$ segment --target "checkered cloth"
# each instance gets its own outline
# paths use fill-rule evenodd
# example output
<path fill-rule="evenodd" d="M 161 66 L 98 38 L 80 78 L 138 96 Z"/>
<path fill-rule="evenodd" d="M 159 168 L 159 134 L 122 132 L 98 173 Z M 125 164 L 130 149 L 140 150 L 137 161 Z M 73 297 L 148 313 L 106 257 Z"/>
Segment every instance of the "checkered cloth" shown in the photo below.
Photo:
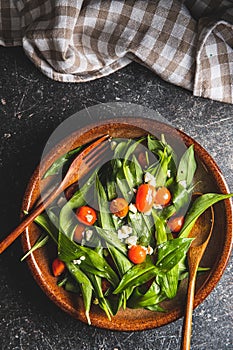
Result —
<path fill-rule="evenodd" d="M 127 65 L 132 61 L 136 61 L 144 65 L 165 80 L 169 82 L 193 91 L 194 96 L 201 96 L 233 104 L 233 0 L 227 0 L 120 0 L 0 0 L 0 44 L 6 46 L 22 45 L 26 54 L 44 74 L 53 79 L 65 82 L 80 82 L 87 81 L 105 76 Z"/>

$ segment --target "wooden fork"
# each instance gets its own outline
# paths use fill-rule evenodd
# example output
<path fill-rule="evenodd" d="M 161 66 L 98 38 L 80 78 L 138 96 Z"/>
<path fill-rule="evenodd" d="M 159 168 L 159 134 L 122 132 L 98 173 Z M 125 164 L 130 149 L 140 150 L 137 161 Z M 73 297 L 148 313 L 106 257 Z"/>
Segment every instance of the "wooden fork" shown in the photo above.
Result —
<path fill-rule="evenodd" d="M 91 144 L 86 148 L 74 159 L 69 168 L 64 178 L 57 188 L 50 193 L 30 214 L 28 214 L 22 222 L 0 243 L 0 254 L 11 244 L 12 244 L 33 220 L 40 214 L 67 188 L 74 183 L 78 181 L 97 165 L 104 159 L 104 154 L 109 147 L 109 135 L 104 135 Z"/>

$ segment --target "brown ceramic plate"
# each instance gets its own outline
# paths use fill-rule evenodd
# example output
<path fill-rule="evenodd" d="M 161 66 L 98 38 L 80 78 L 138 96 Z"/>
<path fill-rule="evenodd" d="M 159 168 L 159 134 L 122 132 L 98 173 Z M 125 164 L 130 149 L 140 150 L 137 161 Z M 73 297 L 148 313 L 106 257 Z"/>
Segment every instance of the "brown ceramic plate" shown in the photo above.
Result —
<path fill-rule="evenodd" d="M 76 131 L 62 141 L 50 152 L 45 161 L 44 168 L 48 168 L 58 157 L 73 148 L 90 141 L 101 135 L 108 133 L 114 137 L 120 137 L 131 138 L 147 134 L 148 130 L 153 134 L 159 137 L 163 132 L 167 140 L 175 149 L 183 144 L 188 146 L 194 143 L 196 159 L 198 163 L 198 167 L 195 180 L 200 181 L 198 191 L 204 192 L 228 193 L 227 185 L 217 165 L 208 153 L 195 141 L 184 133 L 157 121 L 143 118 L 120 118 L 94 124 Z M 215 205 L 215 225 L 211 240 L 204 255 L 201 265 L 210 267 L 209 271 L 198 277 L 196 288 L 194 307 L 200 304 L 210 293 L 221 277 L 226 266 L 230 254 L 232 239 L 232 208 L 230 199 Z M 90 314 L 92 325 L 103 328 L 126 331 L 143 330 L 158 327 L 174 321 L 183 315 L 184 310 L 187 281 L 184 281 L 180 286 L 177 296 L 172 300 L 166 302 L 164 306 L 168 312 L 163 313 L 148 311 L 142 309 L 138 310 L 128 309 L 124 311 L 120 310 L 116 316 L 110 322 L 98 306 L 93 305 Z M 64 291 L 63 288 L 57 286 L 57 279 L 51 275 L 51 261 L 55 254 L 52 244 L 46 246 L 34 252 L 28 259 L 28 263 L 35 280 L 52 301 L 56 303 L 59 307 L 81 321 L 86 322 L 86 318 L 82 301 L 77 295 Z M 39 167 L 33 175 L 28 185 L 23 202 L 23 210 L 29 211 L 40 196 Z M 22 238 L 23 250 L 28 251 L 40 235 L 40 230 L 37 225 L 32 224 L 27 229 Z"/>

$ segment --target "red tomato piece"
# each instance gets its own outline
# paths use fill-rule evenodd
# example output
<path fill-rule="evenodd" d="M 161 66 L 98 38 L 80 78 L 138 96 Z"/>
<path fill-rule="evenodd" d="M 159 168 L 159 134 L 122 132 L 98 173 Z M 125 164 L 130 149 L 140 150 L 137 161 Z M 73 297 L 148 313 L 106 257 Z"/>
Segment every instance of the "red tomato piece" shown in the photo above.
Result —
<path fill-rule="evenodd" d="M 171 200 L 171 194 L 169 190 L 165 187 L 161 187 L 157 189 L 155 196 L 155 204 L 165 206 L 169 204 Z"/>
<path fill-rule="evenodd" d="M 83 237 L 84 229 L 85 231 L 85 226 L 81 224 L 78 224 L 75 229 L 74 231 L 73 240 L 76 242 L 80 243 Z"/>
<path fill-rule="evenodd" d="M 174 216 L 169 219 L 167 223 L 169 228 L 171 231 L 172 232 L 176 233 L 180 231 L 183 226 L 184 222 L 184 216 Z"/>
<path fill-rule="evenodd" d="M 96 213 L 94 209 L 88 206 L 82 206 L 76 210 L 76 215 L 79 221 L 80 222 L 86 225 L 90 226 L 94 224 L 97 219 L 97 217 Z"/>
<path fill-rule="evenodd" d="M 60 276 L 64 271 L 65 269 L 65 265 L 63 261 L 62 262 L 59 258 L 55 258 L 57 259 L 54 259 L 52 263 L 52 267 L 53 275 L 56 277 Z"/>
<path fill-rule="evenodd" d="M 147 159 L 145 152 L 140 152 L 138 155 L 138 161 L 142 168 L 146 168 L 147 164 L 148 166 Z"/>
<path fill-rule="evenodd" d="M 121 218 L 125 217 L 128 213 L 128 205 L 127 201 L 123 198 L 117 198 L 113 200 L 112 200 L 110 204 L 110 209 L 111 213 L 112 213 Z"/>
<path fill-rule="evenodd" d="M 128 251 L 128 256 L 129 260 L 135 264 L 139 264 L 145 261 L 146 257 L 146 250 L 140 245 L 134 245 L 130 247 Z"/>
<path fill-rule="evenodd" d="M 155 187 L 151 185 L 147 184 L 143 184 L 139 186 L 136 195 L 136 203 L 135 203 L 138 210 L 139 211 L 144 213 L 150 211 L 154 203 L 155 197 Z"/>

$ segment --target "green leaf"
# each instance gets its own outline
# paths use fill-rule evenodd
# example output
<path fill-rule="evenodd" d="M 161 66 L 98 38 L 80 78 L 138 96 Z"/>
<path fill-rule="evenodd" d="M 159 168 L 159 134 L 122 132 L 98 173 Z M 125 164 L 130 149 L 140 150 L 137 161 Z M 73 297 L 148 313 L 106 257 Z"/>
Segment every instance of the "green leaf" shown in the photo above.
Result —
<path fill-rule="evenodd" d="M 109 208 L 109 204 L 107 199 L 107 195 L 102 184 L 99 179 L 97 175 L 96 178 L 96 187 L 97 197 L 99 208 L 99 217 L 100 225 L 101 225 L 103 229 L 113 229 L 115 228 Z"/>
<path fill-rule="evenodd" d="M 158 246 L 158 259 L 156 263 L 156 266 L 159 270 L 159 275 L 166 273 L 169 271 L 184 258 L 190 246 L 193 239 L 191 238 L 176 238 L 163 243 Z"/>
<path fill-rule="evenodd" d="M 130 287 L 135 287 L 144 283 L 148 281 L 152 278 L 157 274 L 158 270 L 152 263 L 147 260 L 146 262 L 141 264 L 135 265 L 129 270 L 124 274 L 121 281 L 117 287 L 114 291 L 113 294 L 117 294 Z"/>
<path fill-rule="evenodd" d="M 84 146 L 80 146 L 68 152 L 60 157 L 54 162 L 53 163 L 45 173 L 43 177 L 43 178 L 47 178 L 49 176 L 59 174 L 62 169 L 63 166 L 69 161 L 71 157 L 80 152 L 83 147 Z"/>
<path fill-rule="evenodd" d="M 133 265 L 127 257 L 119 251 L 113 246 L 112 245 L 108 245 L 108 249 L 115 264 L 121 277 L 130 269 Z"/>
<path fill-rule="evenodd" d="M 55 227 L 49 218 L 46 212 L 43 213 L 37 216 L 34 220 L 35 224 L 36 223 L 44 229 L 50 236 L 57 245 L 58 239 L 58 231 L 57 227 Z"/>
<path fill-rule="evenodd" d="M 133 153 L 140 143 L 144 140 L 145 140 L 145 137 L 142 137 L 136 141 L 135 140 L 131 140 L 130 144 L 127 146 L 124 158 L 124 162 L 127 162 L 133 154 Z"/>
<path fill-rule="evenodd" d="M 91 322 L 89 314 L 91 303 L 93 288 L 91 283 L 87 276 L 81 271 L 79 267 L 77 267 L 74 263 L 70 262 L 66 262 L 66 266 L 70 273 L 78 284 L 79 284 L 81 290 L 85 308 L 85 313 L 89 326 Z"/>
<path fill-rule="evenodd" d="M 111 315 L 113 315 L 112 311 L 104 296 L 102 291 L 101 278 L 95 275 L 93 275 L 89 273 L 87 273 L 87 276 L 91 282 L 94 289 L 94 292 L 98 300 L 98 304 L 105 312 L 109 320 L 111 321 Z"/>
<path fill-rule="evenodd" d="M 69 201 L 65 204 L 61 210 L 59 220 L 60 227 L 60 231 L 61 231 L 69 237 L 72 238 L 73 232 L 78 222 L 74 212 L 75 211 L 73 210 L 86 204 L 85 198 L 90 190 L 93 188 L 93 185 L 95 181 L 96 173 L 93 173 L 84 185 L 78 190 L 76 192 Z"/>
<path fill-rule="evenodd" d="M 30 250 L 22 257 L 20 261 L 22 262 L 24 260 L 33 252 L 39 248 L 43 247 L 48 241 L 49 239 L 49 235 L 41 235 L 39 238 Z"/>
<path fill-rule="evenodd" d="M 156 235 L 157 245 L 161 244 L 162 243 L 167 241 L 166 223 L 166 221 L 161 216 L 157 215 L 157 213 L 155 209 L 152 209 L 152 217 L 153 215 L 156 231 Z"/>
<path fill-rule="evenodd" d="M 177 212 L 181 210 L 184 214 L 186 212 L 190 203 L 191 198 L 191 194 L 190 191 L 185 188 L 182 184 L 175 182 L 171 187 L 172 199 L 174 206 Z"/>
<path fill-rule="evenodd" d="M 122 278 L 127 271 L 130 270 L 133 265 L 128 258 L 114 247 L 110 245 L 108 245 L 108 250 L 110 253 L 113 261 L 121 278 Z M 132 291 L 132 287 L 129 287 L 123 291 L 122 300 L 123 306 L 125 309 L 126 305 L 126 302 L 129 296 L 131 295 Z"/>
<path fill-rule="evenodd" d="M 105 229 L 95 226 L 95 228 L 99 236 L 107 242 L 109 243 L 120 251 L 124 254 L 126 255 L 127 253 L 127 249 L 124 243 L 120 241 L 116 232 L 112 229 Z"/>
<path fill-rule="evenodd" d="M 139 289 L 140 287 L 134 289 L 134 291 L 129 300 L 127 304 L 128 307 L 133 308 L 144 308 L 149 306 L 158 304 L 166 298 L 166 296 L 162 293 L 161 292 L 160 288 L 156 282 L 154 281 L 151 285 L 147 292 L 145 294 L 141 293 Z"/>
<path fill-rule="evenodd" d="M 143 171 L 135 155 L 133 155 L 132 160 L 130 164 L 130 168 L 131 172 L 132 173 L 134 178 L 135 184 L 137 186 L 142 183 L 143 173 Z"/>
<path fill-rule="evenodd" d="M 201 196 L 196 199 L 189 210 L 185 218 L 184 226 L 180 232 L 179 238 L 180 237 L 188 237 L 189 234 L 196 221 L 201 214 L 207 209 L 216 203 L 222 200 L 229 198 L 233 196 L 233 194 L 221 194 L 209 193 Z"/>
<path fill-rule="evenodd" d="M 196 170 L 196 163 L 194 155 L 194 147 L 192 144 L 185 152 L 182 156 L 177 170 L 177 175 L 176 179 L 178 183 L 183 182 L 187 185 L 183 186 L 187 188 L 192 184 L 194 175 Z"/>
<path fill-rule="evenodd" d="M 127 180 L 126 180 L 122 169 L 120 169 L 117 174 L 116 177 L 116 183 L 118 188 L 121 193 L 123 198 L 129 203 L 132 197 L 131 191 L 133 190 L 130 188 L 128 183 Z"/>
<path fill-rule="evenodd" d="M 85 257 L 80 266 L 82 270 L 92 273 L 100 277 L 104 277 L 115 287 L 119 283 L 119 279 L 117 275 L 104 258 L 92 249 L 87 247 L 81 246 L 77 244 L 73 241 L 69 239 L 65 234 L 60 233 L 59 237 L 58 252 L 58 256 L 61 260 L 65 262 L 69 262 L 78 259 L 82 256 Z"/>
<path fill-rule="evenodd" d="M 179 278 L 179 265 L 177 264 L 169 271 L 167 271 L 167 273 L 161 276 L 158 276 L 158 280 L 159 284 L 160 285 L 162 290 L 166 296 L 167 297 L 171 299 L 172 298 L 174 298 L 177 293 Z"/>

